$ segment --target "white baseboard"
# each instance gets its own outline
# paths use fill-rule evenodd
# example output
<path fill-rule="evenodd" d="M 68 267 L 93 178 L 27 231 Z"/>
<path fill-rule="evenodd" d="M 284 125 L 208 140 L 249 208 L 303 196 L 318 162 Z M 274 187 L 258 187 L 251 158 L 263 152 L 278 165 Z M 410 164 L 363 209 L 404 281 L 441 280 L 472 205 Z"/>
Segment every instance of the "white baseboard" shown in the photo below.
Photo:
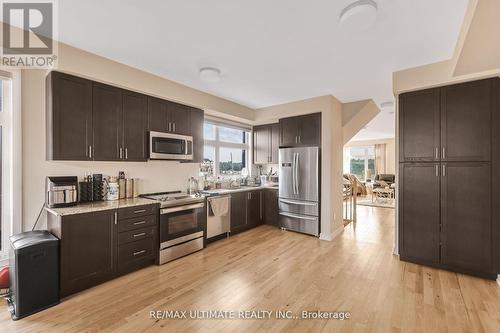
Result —
<path fill-rule="evenodd" d="M 344 227 L 342 226 L 330 234 L 321 233 L 319 238 L 321 239 L 319 240 L 331 241 L 333 240 L 341 234 L 343 233 L 344 229 Z"/>

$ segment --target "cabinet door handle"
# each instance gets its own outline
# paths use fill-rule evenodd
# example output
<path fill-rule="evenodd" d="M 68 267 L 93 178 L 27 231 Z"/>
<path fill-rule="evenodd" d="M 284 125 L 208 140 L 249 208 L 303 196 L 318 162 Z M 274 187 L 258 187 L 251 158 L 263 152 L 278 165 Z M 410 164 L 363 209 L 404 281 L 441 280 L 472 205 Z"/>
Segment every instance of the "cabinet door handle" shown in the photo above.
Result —
<path fill-rule="evenodd" d="M 144 209 L 139 210 L 133 211 L 134 214 L 143 213 L 147 211 Z"/>
<path fill-rule="evenodd" d="M 173 132 L 176 132 L 176 123 L 175 122 L 171 123 L 174 125 L 172 125 L 173 127 Z"/>
<path fill-rule="evenodd" d="M 128 159 L 128 148 L 125 148 L 125 159 Z"/>
<path fill-rule="evenodd" d="M 146 250 L 140 250 L 142 251 L 135 252 L 134 251 L 133 256 L 136 256 L 142 254 L 146 252 Z"/>
<path fill-rule="evenodd" d="M 92 159 L 92 147 L 93 146 L 89 145 L 89 159 Z"/>
<path fill-rule="evenodd" d="M 171 122 L 168 122 L 168 132 L 171 132 Z"/>
<path fill-rule="evenodd" d="M 115 212 L 114 215 L 114 223 L 116 226 L 117 222 L 117 212 Z"/>
<path fill-rule="evenodd" d="M 147 234 L 143 232 L 142 233 L 136 234 L 133 235 L 133 238 L 144 236 Z"/>
<path fill-rule="evenodd" d="M 439 159 L 439 151 L 438 147 L 435 147 L 435 158 L 436 160 Z"/>
<path fill-rule="evenodd" d="M 437 164 L 435 167 L 435 171 L 436 177 L 439 177 L 439 167 Z"/>
<path fill-rule="evenodd" d="M 443 177 L 446 177 L 446 165 L 443 165 L 442 168 L 442 173 Z"/>
<path fill-rule="evenodd" d="M 119 151 L 119 158 L 122 159 L 123 159 L 123 148 L 120 148 Z"/>
<path fill-rule="evenodd" d="M 136 222 L 132 224 L 134 225 L 141 225 L 146 223 L 146 221 L 139 221 L 141 222 Z"/>
<path fill-rule="evenodd" d="M 298 138 L 298 142 L 301 143 L 301 137 L 299 134 Z"/>
<path fill-rule="evenodd" d="M 445 159 L 446 157 L 446 149 L 444 146 L 442 149 L 442 158 Z"/>
<path fill-rule="evenodd" d="M 298 136 L 295 136 L 295 143 L 298 143 Z"/>

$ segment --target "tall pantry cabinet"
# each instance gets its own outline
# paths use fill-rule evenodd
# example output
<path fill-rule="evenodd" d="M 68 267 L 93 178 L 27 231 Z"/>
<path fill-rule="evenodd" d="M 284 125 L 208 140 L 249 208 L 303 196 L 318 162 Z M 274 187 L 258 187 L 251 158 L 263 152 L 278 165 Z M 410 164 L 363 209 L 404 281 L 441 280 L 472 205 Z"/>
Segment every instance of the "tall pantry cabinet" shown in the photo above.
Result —
<path fill-rule="evenodd" d="M 499 176 L 500 166 L 500 112 L 499 108 L 500 90 L 499 77 L 403 94 L 399 98 L 399 252 L 402 260 L 494 279 L 500 270 L 500 213 Z"/>

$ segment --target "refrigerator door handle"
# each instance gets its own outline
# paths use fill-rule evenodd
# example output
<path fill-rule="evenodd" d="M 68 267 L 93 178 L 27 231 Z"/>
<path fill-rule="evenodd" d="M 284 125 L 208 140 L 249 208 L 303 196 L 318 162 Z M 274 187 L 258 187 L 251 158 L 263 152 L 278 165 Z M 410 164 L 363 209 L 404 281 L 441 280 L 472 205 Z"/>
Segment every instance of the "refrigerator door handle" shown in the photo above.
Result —
<path fill-rule="evenodd" d="M 293 204 L 307 206 L 318 206 L 318 204 L 313 202 L 306 202 L 293 200 L 283 199 L 279 199 L 280 202 L 288 204 Z"/>
<path fill-rule="evenodd" d="M 295 161 L 296 153 L 293 153 L 292 170 L 292 183 L 293 193 L 294 195 L 298 193 L 296 193 L 295 174 L 295 170 L 296 166 Z"/>
<path fill-rule="evenodd" d="M 295 166 L 296 174 L 296 187 L 297 195 L 301 194 L 300 193 L 299 184 L 299 153 L 297 153 L 296 160 L 296 168 Z"/>
<path fill-rule="evenodd" d="M 298 173 L 298 153 L 295 153 L 294 156 L 294 166 L 295 164 L 294 171 L 294 176 L 293 174 L 294 180 L 294 192 L 297 196 L 299 194 L 298 187 L 298 181 L 297 177 Z"/>
<path fill-rule="evenodd" d="M 288 217 L 300 219 L 305 220 L 317 221 L 319 219 L 316 217 L 312 217 L 301 215 L 289 213 L 283 212 L 279 212 L 279 216 L 280 215 Z"/>

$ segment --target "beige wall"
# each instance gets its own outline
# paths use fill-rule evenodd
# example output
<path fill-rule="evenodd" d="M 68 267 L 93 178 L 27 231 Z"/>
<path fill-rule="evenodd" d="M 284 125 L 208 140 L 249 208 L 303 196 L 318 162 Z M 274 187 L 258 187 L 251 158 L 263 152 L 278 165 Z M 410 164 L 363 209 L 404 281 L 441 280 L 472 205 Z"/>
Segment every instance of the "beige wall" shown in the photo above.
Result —
<path fill-rule="evenodd" d="M 328 240 L 332 239 L 343 230 L 342 211 L 342 160 L 343 156 L 342 145 L 342 104 L 332 96 L 324 96 L 255 110 L 255 122 L 261 124 L 275 122 L 280 118 L 305 114 L 318 112 L 322 112 L 322 132 L 321 181 L 322 185 L 321 194 L 321 238 Z"/>
<path fill-rule="evenodd" d="M 377 105 L 373 100 L 365 100 L 367 101 L 362 101 L 343 104 L 342 109 L 342 121 L 343 143 L 345 144 L 350 140 L 365 126 L 375 117 L 381 112 L 380 108 Z"/>

